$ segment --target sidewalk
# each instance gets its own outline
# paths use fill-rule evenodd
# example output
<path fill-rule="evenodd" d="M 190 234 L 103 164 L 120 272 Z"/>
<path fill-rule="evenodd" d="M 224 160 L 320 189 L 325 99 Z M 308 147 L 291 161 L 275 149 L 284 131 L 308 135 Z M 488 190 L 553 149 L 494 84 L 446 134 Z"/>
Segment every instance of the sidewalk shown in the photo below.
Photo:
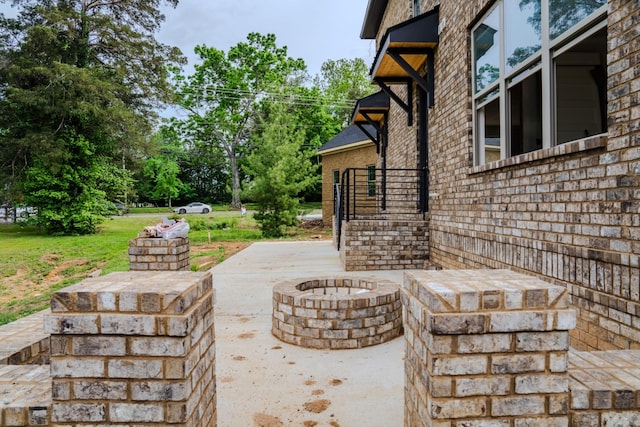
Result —
<path fill-rule="evenodd" d="M 404 340 L 400 337 L 390 342 L 361 349 L 328 351 L 303 348 L 281 342 L 271 334 L 272 286 L 281 281 L 293 278 L 331 275 L 377 277 L 402 283 L 403 271 L 359 272 L 344 273 L 336 251 L 330 241 L 300 242 L 257 242 L 212 269 L 216 297 L 215 312 L 218 427 L 278 426 L 387 427 L 402 426 L 404 409 Z"/>

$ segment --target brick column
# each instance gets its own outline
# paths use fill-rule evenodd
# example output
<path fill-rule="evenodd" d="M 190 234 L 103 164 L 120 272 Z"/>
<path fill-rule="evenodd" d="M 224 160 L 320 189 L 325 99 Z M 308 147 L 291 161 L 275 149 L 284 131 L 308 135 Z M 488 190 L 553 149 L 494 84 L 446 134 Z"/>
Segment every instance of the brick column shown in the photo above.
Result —
<path fill-rule="evenodd" d="M 405 426 L 457 427 L 462 425 L 511 427 L 516 426 L 539 427 L 568 426 L 569 380 L 567 372 L 568 331 L 575 326 L 575 312 L 568 308 L 566 289 L 548 284 L 537 279 L 506 270 L 444 270 L 406 272 L 402 296 L 405 314 L 406 361 L 405 366 Z"/>
<path fill-rule="evenodd" d="M 190 250 L 189 238 L 180 238 L 170 239 L 150 237 L 140 237 L 130 240 L 129 247 L 130 271 L 186 271 L 190 270 L 189 254 Z"/>
<path fill-rule="evenodd" d="M 140 425 L 210 426 L 216 423 L 215 350 L 212 273 L 170 272 L 124 272 L 87 280 L 55 293 L 51 300 L 52 314 L 45 317 L 45 329 L 51 336 L 52 411 L 51 425 L 80 426 L 125 424 Z"/>

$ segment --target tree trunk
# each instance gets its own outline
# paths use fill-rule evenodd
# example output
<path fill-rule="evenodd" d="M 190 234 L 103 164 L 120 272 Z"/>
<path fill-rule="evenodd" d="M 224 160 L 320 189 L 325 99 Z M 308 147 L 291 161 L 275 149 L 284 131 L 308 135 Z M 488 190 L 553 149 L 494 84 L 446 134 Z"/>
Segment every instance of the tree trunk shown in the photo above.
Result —
<path fill-rule="evenodd" d="M 241 206 L 240 192 L 241 188 L 240 183 L 240 176 L 238 162 L 234 154 L 230 158 L 230 162 L 232 178 L 232 196 L 231 207 L 236 208 L 240 208 Z"/>

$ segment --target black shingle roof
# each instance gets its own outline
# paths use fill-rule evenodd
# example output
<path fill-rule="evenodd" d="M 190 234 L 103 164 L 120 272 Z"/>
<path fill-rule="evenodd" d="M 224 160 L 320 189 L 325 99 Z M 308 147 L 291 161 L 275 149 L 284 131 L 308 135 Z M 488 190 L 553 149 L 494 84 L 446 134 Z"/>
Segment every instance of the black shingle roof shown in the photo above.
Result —
<path fill-rule="evenodd" d="M 319 152 L 349 145 L 357 142 L 366 141 L 370 141 L 369 137 L 356 125 L 350 125 L 332 139 L 323 145 L 318 150 Z M 376 131 L 373 126 L 369 125 L 362 125 L 370 134 L 375 136 Z"/>

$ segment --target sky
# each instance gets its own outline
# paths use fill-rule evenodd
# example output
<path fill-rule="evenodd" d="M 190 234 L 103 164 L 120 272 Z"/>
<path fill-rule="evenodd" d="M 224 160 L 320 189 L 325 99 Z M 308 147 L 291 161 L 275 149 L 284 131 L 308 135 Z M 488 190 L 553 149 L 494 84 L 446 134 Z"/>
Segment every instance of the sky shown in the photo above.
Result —
<path fill-rule="evenodd" d="M 275 34 L 278 47 L 287 46 L 289 56 L 304 60 L 312 77 L 319 73 L 322 63 L 328 60 L 363 58 L 367 65 L 371 65 L 375 56 L 375 44 L 373 40 L 361 40 L 360 35 L 368 0 L 267 0 L 180 0 L 177 8 L 166 7 L 162 9 L 166 19 L 156 38 L 162 43 L 179 47 L 187 58 L 191 68 L 197 58 L 193 53 L 194 47 L 200 43 L 226 52 L 238 43 L 245 41 L 249 32 L 270 33 Z M 10 16 L 15 15 L 8 4 L 0 2 L 0 13 Z"/>
<path fill-rule="evenodd" d="M 238 43 L 246 41 L 247 35 L 251 32 L 275 34 L 278 47 L 287 46 L 289 56 L 303 59 L 307 65 L 310 75 L 314 76 L 319 73 L 322 63 L 328 60 L 363 58 L 367 66 L 371 64 L 375 56 L 375 41 L 359 39 L 368 0 L 323 0 L 319 1 L 305 0 L 181 0 L 176 9 L 168 8 L 163 9 L 166 20 L 157 38 L 161 42 L 179 47 L 188 58 L 190 65 L 197 59 L 193 53 L 194 47 L 198 44 L 204 44 L 226 52 Z"/>

